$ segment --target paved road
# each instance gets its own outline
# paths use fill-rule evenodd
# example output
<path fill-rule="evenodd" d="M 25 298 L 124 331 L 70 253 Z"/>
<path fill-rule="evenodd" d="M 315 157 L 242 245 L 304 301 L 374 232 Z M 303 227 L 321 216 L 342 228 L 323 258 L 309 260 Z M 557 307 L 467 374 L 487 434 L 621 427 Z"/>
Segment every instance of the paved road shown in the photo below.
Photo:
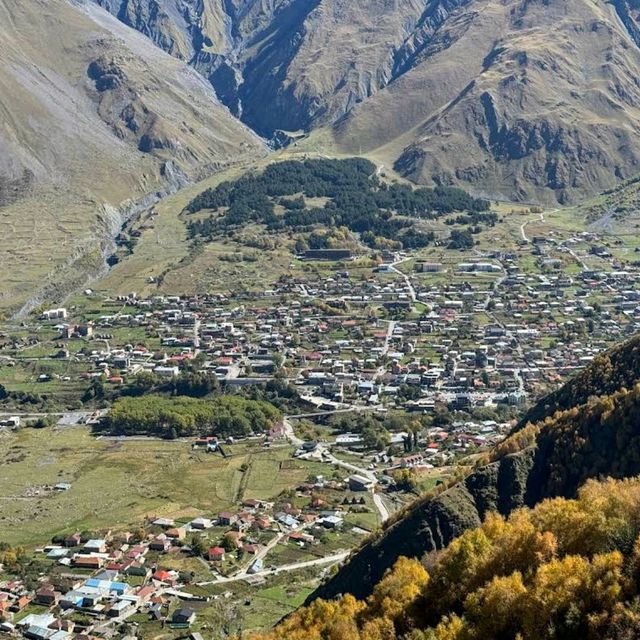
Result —
<path fill-rule="evenodd" d="M 520 227 L 520 233 L 522 238 L 525 242 L 529 243 L 531 242 L 530 238 L 526 235 L 525 228 L 531 223 L 536 221 L 534 220 L 526 220 Z M 544 212 L 539 214 L 539 220 L 544 223 Z"/>
<path fill-rule="evenodd" d="M 351 552 L 349 551 L 344 551 L 336 554 L 315 560 L 292 564 L 288 565 L 284 565 L 276 569 L 271 573 L 278 573 L 297 570 L 309 567 L 336 563 L 345 560 Z"/>
<path fill-rule="evenodd" d="M 388 328 L 383 347 L 382 356 L 386 355 L 389 351 L 390 347 L 390 344 L 397 322 L 392 320 L 388 322 Z"/>
<path fill-rule="evenodd" d="M 564 245 L 570 255 L 579 263 L 583 270 L 588 270 L 589 268 L 582 258 L 577 255 L 577 254 L 573 249 L 566 245 Z"/>
<path fill-rule="evenodd" d="M 303 440 L 296 436 L 294 431 L 293 426 L 290 421 L 290 417 L 286 415 L 283 419 L 283 425 L 285 434 L 288 440 L 295 446 L 299 447 L 303 444 Z"/>
<path fill-rule="evenodd" d="M 247 579 L 253 575 L 265 576 L 274 575 L 278 573 L 294 571 L 314 566 L 325 565 L 340 562 L 347 558 L 351 552 L 349 551 L 343 551 L 336 554 L 322 558 L 285 565 L 278 567 L 274 570 L 268 571 L 263 571 L 256 574 L 250 574 L 242 572 L 226 577 L 221 576 L 214 580 L 210 581 L 195 583 L 199 586 L 205 586 L 219 584 L 225 584 Z"/>
<path fill-rule="evenodd" d="M 417 297 L 415 289 L 409 277 L 396 267 L 398 265 L 410 259 L 404 259 L 397 262 L 388 265 L 389 269 L 402 277 L 408 290 L 411 301 L 415 303 L 417 301 Z"/>
<path fill-rule="evenodd" d="M 380 514 L 381 522 L 385 522 L 389 518 L 390 514 L 383 500 L 382 496 L 374 491 L 373 494 L 373 501 Z"/>
<path fill-rule="evenodd" d="M 200 331 L 201 321 L 199 317 L 196 317 L 194 324 L 193 333 L 194 355 L 198 355 L 200 351 Z"/>
<path fill-rule="evenodd" d="M 377 477 L 373 471 L 358 466 L 344 461 L 340 459 L 330 452 L 328 447 L 324 443 L 319 443 L 316 449 L 308 455 L 301 456 L 302 459 L 312 457 L 322 462 L 343 468 L 351 472 L 362 476 L 366 478 L 375 485 L 377 482 Z M 300 447 L 304 441 L 296 436 L 292 425 L 290 421 L 291 416 L 285 416 L 283 419 L 283 424 L 286 437 L 295 446 Z M 389 517 L 389 512 L 381 497 L 372 491 L 373 501 L 380 515 L 381 522 L 386 521 Z"/>

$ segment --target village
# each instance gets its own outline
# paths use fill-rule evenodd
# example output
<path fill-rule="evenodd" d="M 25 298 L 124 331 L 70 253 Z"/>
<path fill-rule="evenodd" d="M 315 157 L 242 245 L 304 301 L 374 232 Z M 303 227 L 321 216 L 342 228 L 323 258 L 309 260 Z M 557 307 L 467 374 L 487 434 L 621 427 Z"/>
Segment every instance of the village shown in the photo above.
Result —
<path fill-rule="evenodd" d="M 460 465 L 468 465 L 508 434 L 521 410 L 586 364 L 615 341 L 640 329 L 640 293 L 635 287 L 639 266 L 620 262 L 595 232 L 529 236 L 523 223 L 519 245 L 512 251 L 446 252 L 439 261 L 430 256 L 385 251 L 365 259 L 343 250 L 315 250 L 299 257 L 302 268 L 277 278 L 265 291 L 232 290 L 204 295 L 107 295 L 89 289 L 65 306 L 42 309 L 33 321 L 5 326 L 0 341 L 0 369 L 3 394 L 0 430 L 8 439 L 28 427 L 92 430 L 110 410 L 104 398 L 143 380 L 157 389 L 186 374 L 202 374 L 226 394 L 249 394 L 253 388 L 287 390 L 281 418 L 267 431 L 236 439 L 213 434 L 178 439 L 174 445 L 217 465 L 249 447 L 255 456 L 276 452 L 280 473 L 295 465 L 306 478 L 264 500 L 242 490 L 222 510 L 149 515 L 126 530 L 67 531 L 23 553 L 39 562 L 37 576 L 19 576 L 18 559 L 9 557 L 0 576 L 0 632 L 37 640 L 143 635 L 209 637 L 210 629 L 225 627 L 237 634 L 247 584 L 254 590 L 281 588 L 278 579 L 304 575 L 314 584 L 418 494 L 446 488 Z M 63 477 L 39 490 L 53 501 L 76 490 L 74 479 Z M 129 437 L 98 436 L 116 444 Z"/>
<path fill-rule="evenodd" d="M 202 296 L 105 297 L 87 290 L 86 304 L 75 309 L 60 308 L 43 311 L 38 327 L 5 344 L 0 354 L 4 368 L 25 366 L 41 373 L 19 376 L 20 382 L 39 382 L 29 388 L 43 393 L 100 377 L 110 385 L 119 385 L 144 371 L 170 380 L 187 367 L 213 373 L 228 390 L 284 378 L 320 408 L 370 407 L 375 406 L 427 413 L 440 403 L 452 410 L 521 405 L 580 368 L 615 340 L 639 329 L 640 295 L 634 286 L 639 267 L 621 264 L 601 245 L 596 234 L 584 232 L 560 242 L 552 238 L 532 237 L 523 252 L 487 252 L 479 259 L 445 263 L 423 261 L 414 256 L 383 251 L 373 269 L 349 258 L 349 252 L 324 252 L 312 251 L 321 268 L 306 272 L 304 278 L 282 275 L 271 290 Z"/>

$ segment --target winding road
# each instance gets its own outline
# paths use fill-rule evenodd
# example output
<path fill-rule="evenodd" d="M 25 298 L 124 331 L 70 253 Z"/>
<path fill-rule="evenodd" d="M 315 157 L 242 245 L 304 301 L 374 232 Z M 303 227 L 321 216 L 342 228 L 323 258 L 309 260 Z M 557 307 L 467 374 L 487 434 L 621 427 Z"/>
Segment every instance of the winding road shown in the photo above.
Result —
<path fill-rule="evenodd" d="M 389 270 L 401 276 L 403 279 L 408 290 L 411 301 L 415 303 L 417 301 L 417 297 L 415 289 L 408 275 L 407 275 L 397 268 L 397 265 L 401 264 L 409 260 L 409 258 L 407 258 L 393 263 L 388 265 Z"/>
<path fill-rule="evenodd" d="M 523 223 L 520 227 L 520 233 L 523 241 L 527 243 L 531 243 L 531 239 L 527 236 L 525 230 L 527 226 L 537 220 L 528 220 Z M 544 212 L 539 213 L 539 221 L 544 222 L 545 218 Z"/>

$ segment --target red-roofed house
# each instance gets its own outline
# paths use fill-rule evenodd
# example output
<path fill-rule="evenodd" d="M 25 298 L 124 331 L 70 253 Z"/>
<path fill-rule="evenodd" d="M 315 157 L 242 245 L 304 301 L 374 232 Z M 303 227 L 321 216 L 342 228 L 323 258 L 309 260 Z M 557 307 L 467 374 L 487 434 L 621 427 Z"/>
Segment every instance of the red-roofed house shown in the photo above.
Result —
<path fill-rule="evenodd" d="M 209 561 L 224 561 L 225 555 L 225 549 L 221 547 L 212 547 L 208 549 L 207 556 Z"/>

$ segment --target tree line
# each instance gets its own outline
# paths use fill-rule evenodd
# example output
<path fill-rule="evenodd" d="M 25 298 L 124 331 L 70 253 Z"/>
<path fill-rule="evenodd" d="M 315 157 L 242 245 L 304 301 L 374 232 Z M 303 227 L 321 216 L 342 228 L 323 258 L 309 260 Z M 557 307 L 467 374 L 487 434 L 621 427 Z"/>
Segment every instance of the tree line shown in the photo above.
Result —
<path fill-rule="evenodd" d="M 360 601 L 348 594 L 334 601 L 317 600 L 291 615 L 270 633 L 252 639 L 275 640 L 635 640 L 640 635 L 640 480 L 589 481 L 574 500 L 559 498 L 544 501 L 533 509 L 519 509 L 508 518 L 492 513 L 481 526 L 463 534 L 442 551 L 420 560 L 400 558 L 381 580 L 368 600 Z"/>
<path fill-rule="evenodd" d="M 463 189 L 442 186 L 414 189 L 407 185 L 385 183 L 377 178 L 375 165 L 362 157 L 344 160 L 310 159 L 301 162 L 292 160 L 270 165 L 261 174 L 248 174 L 233 182 L 225 182 L 200 194 L 187 205 L 186 211 L 193 214 L 202 210 L 214 210 L 216 215 L 188 223 L 190 236 L 210 239 L 231 229 L 250 223 L 262 223 L 271 231 L 292 229 L 302 232 L 311 231 L 315 225 L 338 227 L 342 226 L 361 234 L 363 242 L 375 248 L 377 238 L 397 241 L 405 248 L 417 248 L 433 242 L 435 235 L 415 230 L 414 219 L 432 219 L 458 211 L 468 212 L 464 220 L 495 224 L 496 214 L 487 213 L 490 202 L 470 196 Z M 306 198 L 326 198 L 324 206 L 307 206 Z M 281 204 L 285 210 L 284 215 L 277 215 L 275 205 Z"/>
<path fill-rule="evenodd" d="M 113 435 L 143 435 L 173 439 L 182 437 L 215 436 L 225 437 L 229 436 L 242 437 L 257 433 L 263 433 L 272 427 L 281 417 L 281 412 L 269 403 L 261 400 L 252 400 L 236 396 L 217 396 L 206 400 L 184 396 L 171 397 L 156 395 L 147 395 L 139 397 L 123 397 L 116 400 L 107 414 L 96 427 L 96 431 Z"/>

